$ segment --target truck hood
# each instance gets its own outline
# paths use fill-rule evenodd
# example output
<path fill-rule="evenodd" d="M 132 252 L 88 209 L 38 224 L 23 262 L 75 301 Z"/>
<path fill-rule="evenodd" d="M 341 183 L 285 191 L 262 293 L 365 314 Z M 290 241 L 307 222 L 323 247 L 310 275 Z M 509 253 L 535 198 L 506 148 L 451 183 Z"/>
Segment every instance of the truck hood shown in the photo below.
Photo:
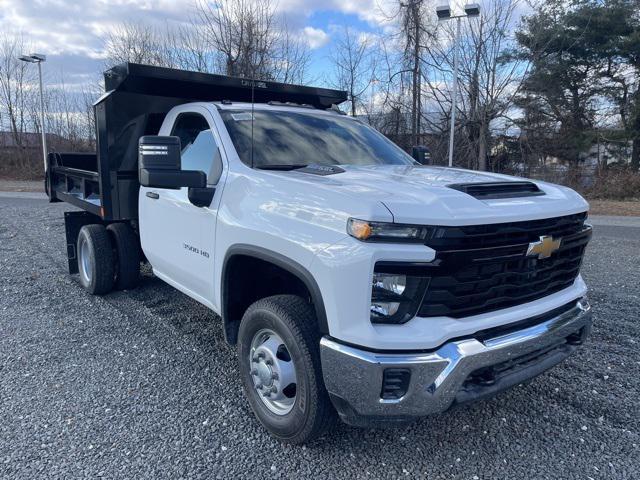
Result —
<path fill-rule="evenodd" d="M 466 193 L 450 188 L 450 184 L 520 181 L 525 179 L 505 175 L 441 167 L 417 166 L 341 166 L 344 172 L 322 175 L 300 171 L 287 172 L 297 180 L 353 197 L 358 200 L 380 202 L 389 210 L 395 223 L 407 223 L 449 225 L 476 224 L 528 220 L 579 213 L 588 209 L 588 205 L 582 197 L 569 188 L 538 181 L 533 181 L 545 195 L 516 198 L 498 199 L 477 199 Z"/>

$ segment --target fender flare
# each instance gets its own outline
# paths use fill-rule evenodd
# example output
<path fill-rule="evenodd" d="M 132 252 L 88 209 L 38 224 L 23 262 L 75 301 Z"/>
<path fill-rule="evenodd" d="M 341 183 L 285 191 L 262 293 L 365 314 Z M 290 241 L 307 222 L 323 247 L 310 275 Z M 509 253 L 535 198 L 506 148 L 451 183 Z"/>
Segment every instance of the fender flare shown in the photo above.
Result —
<path fill-rule="evenodd" d="M 235 320 L 228 318 L 228 295 L 227 284 L 229 260 L 238 255 L 257 258 L 257 259 L 271 263 L 286 271 L 300 279 L 310 293 L 315 311 L 318 324 L 318 328 L 321 334 L 329 334 L 327 318 L 321 291 L 313 275 L 303 266 L 291 259 L 279 253 L 257 246 L 245 244 L 235 244 L 228 248 L 224 258 L 221 279 L 221 316 L 223 321 L 225 338 L 228 343 L 236 343 L 229 337 L 227 325 Z"/>

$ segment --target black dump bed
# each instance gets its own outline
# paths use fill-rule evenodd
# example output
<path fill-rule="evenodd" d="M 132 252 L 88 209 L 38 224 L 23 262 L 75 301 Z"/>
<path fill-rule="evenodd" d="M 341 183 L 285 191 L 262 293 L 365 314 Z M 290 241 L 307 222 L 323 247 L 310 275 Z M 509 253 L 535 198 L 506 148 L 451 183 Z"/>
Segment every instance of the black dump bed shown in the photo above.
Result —
<path fill-rule="evenodd" d="M 47 191 L 51 201 L 65 201 L 97 215 L 108 221 L 137 219 L 138 177 L 138 141 L 141 136 L 157 134 L 166 114 L 173 106 L 196 101 L 221 101 L 225 100 L 247 102 L 265 103 L 270 101 L 312 105 L 319 109 L 327 109 L 346 100 L 346 92 L 334 90 L 231 77 L 136 64 L 126 63 L 114 67 L 104 73 L 106 93 L 94 104 L 96 126 L 97 154 L 50 153 L 48 158 Z"/>

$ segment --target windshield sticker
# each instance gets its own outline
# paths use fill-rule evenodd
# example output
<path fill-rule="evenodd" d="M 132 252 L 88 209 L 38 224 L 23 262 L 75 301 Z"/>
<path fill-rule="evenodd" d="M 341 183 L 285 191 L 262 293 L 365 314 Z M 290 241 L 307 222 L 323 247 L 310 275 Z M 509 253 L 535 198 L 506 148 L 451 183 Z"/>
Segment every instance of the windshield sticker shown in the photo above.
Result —
<path fill-rule="evenodd" d="M 236 121 L 243 121 L 252 120 L 252 114 L 249 112 L 241 112 L 243 113 L 239 113 L 231 114 L 232 118 Z"/>

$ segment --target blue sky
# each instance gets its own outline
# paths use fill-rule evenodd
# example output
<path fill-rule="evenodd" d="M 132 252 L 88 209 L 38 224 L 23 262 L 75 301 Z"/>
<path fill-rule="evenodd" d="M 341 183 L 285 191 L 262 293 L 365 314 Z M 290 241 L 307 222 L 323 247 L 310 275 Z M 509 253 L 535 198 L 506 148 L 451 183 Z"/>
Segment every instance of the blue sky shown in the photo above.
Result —
<path fill-rule="evenodd" d="M 323 79 L 325 73 L 331 69 L 330 59 L 332 50 L 334 46 L 334 39 L 337 30 L 346 26 L 355 30 L 365 32 L 373 32 L 378 31 L 379 27 L 368 22 L 361 20 L 357 15 L 335 11 L 326 11 L 322 10 L 312 13 L 307 19 L 307 25 L 313 28 L 319 29 L 327 33 L 328 37 L 327 42 L 323 46 L 316 48 L 312 51 L 313 59 L 311 63 L 311 77 Z"/>
<path fill-rule="evenodd" d="M 64 77 L 67 86 L 74 87 L 94 80 L 97 72 L 101 71 L 104 63 L 104 38 L 114 26 L 124 21 L 142 21 L 157 25 L 185 23 L 193 13 L 192 0 L 0 0 L 0 30 L 22 34 L 31 45 L 30 49 L 49 55 L 45 67 L 50 78 Z M 381 0 L 278 0 L 277 5 L 278 13 L 284 16 L 290 28 L 307 41 L 312 48 L 311 77 L 323 84 L 330 66 L 329 59 L 336 33 L 345 26 L 363 32 L 379 32 L 385 23 L 383 11 L 391 11 L 392 7 L 386 8 Z"/>

